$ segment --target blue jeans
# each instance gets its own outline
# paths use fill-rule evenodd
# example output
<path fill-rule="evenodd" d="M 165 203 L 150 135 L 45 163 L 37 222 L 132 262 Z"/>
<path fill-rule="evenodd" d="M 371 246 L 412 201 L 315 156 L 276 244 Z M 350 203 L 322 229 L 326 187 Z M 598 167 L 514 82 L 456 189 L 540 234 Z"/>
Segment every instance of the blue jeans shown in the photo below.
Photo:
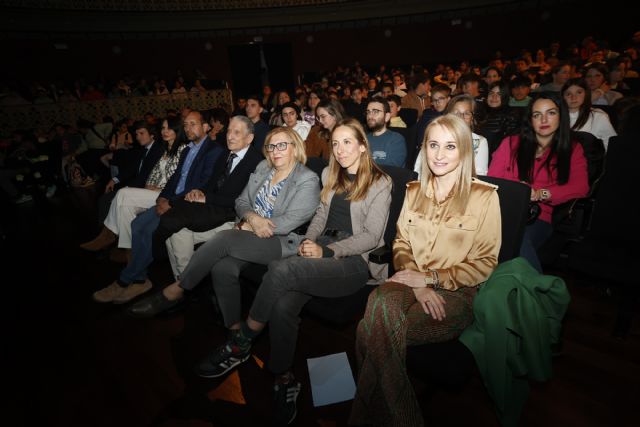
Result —
<path fill-rule="evenodd" d="M 526 226 L 524 235 L 520 251 L 520 256 L 526 259 L 539 273 L 543 273 L 542 267 L 537 254 L 537 250 L 549 239 L 553 231 L 553 226 L 549 223 L 538 219 L 532 224 Z"/>
<path fill-rule="evenodd" d="M 152 251 L 152 241 L 153 233 L 160 223 L 160 217 L 156 212 L 154 206 L 135 217 L 131 224 L 132 234 L 132 241 L 131 260 L 120 274 L 120 281 L 129 284 L 135 281 L 146 279 L 146 270 L 153 260 Z"/>

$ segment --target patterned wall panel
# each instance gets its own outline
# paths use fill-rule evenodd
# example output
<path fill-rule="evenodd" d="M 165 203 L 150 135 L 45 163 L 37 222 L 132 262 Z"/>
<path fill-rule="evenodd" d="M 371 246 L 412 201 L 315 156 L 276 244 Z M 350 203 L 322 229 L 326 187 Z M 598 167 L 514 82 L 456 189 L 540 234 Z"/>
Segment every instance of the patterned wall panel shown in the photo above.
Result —
<path fill-rule="evenodd" d="M 232 104 L 231 91 L 227 90 L 213 90 L 204 92 L 169 95 L 158 95 L 120 98 L 97 101 L 73 102 L 5 107 L 0 107 L 0 132 L 4 137 L 16 129 L 26 129 L 47 130 L 55 123 L 74 125 L 79 117 L 98 122 L 106 115 L 111 116 L 116 120 L 126 117 L 141 119 L 147 111 L 159 117 L 164 116 L 169 108 L 179 110 L 187 105 L 196 110 L 205 110 L 221 106 L 229 108 Z"/>

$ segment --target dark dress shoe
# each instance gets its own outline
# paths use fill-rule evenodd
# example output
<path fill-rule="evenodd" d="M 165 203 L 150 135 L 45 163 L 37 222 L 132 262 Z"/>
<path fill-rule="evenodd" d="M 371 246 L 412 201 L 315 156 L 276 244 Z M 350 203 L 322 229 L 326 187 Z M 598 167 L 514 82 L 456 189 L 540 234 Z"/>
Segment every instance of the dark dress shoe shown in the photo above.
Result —
<path fill-rule="evenodd" d="M 127 310 L 129 314 L 135 317 L 143 317 L 141 318 L 151 317 L 168 310 L 176 306 L 181 303 L 184 297 L 178 299 L 173 301 L 168 300 L 161 291 L 133 305 Z"/>

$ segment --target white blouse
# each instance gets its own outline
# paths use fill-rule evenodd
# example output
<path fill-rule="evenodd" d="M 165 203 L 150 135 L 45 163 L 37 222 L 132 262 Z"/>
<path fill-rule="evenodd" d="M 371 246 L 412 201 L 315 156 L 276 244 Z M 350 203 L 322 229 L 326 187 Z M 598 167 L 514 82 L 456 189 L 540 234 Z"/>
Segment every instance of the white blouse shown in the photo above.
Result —
<path fill-rule="evenodd" d="M 592 108 L 588 119 L 582 127 L 574 130 L 587 132 L 602 140 L 606 151 L 608 146 L 609 138 L 617 135 L 617 134 L 612 125 L 606 112 L 597 108 Z M 575 112 L 570 114 L 570 126 L 573 127 L 577 120 L 579 112 Z"/>

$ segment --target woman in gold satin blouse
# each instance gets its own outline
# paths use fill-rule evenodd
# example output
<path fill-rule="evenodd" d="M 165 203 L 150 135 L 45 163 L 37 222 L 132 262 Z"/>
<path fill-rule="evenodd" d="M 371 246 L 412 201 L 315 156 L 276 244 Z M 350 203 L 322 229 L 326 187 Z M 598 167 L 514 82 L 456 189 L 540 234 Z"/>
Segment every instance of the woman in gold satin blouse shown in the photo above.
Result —
<path fill-rule="evenodd" d="M 421 153 L 423 157 L 421 179 L 408 185 L 403 207 L 397 222 L 397 234 L 393 247 L 395 274 L 385 283 L 371 293 L 365 315 L 357 330 L 356 351 L 359 368 L 358 386 L 349 424 L 368 424 L 384 426 L 423 426 L 423 419 L 405 368 L 406 346 L 455 339 L 472 321 L 472 304 L 477 286 L 487 279 L 496 266 L 501 242 L 501 222 L 499 202 L 496 187 L 475 179 L 471 131 L 463 120 L 449 113 L 437 118 L 428 126 Z"/>

